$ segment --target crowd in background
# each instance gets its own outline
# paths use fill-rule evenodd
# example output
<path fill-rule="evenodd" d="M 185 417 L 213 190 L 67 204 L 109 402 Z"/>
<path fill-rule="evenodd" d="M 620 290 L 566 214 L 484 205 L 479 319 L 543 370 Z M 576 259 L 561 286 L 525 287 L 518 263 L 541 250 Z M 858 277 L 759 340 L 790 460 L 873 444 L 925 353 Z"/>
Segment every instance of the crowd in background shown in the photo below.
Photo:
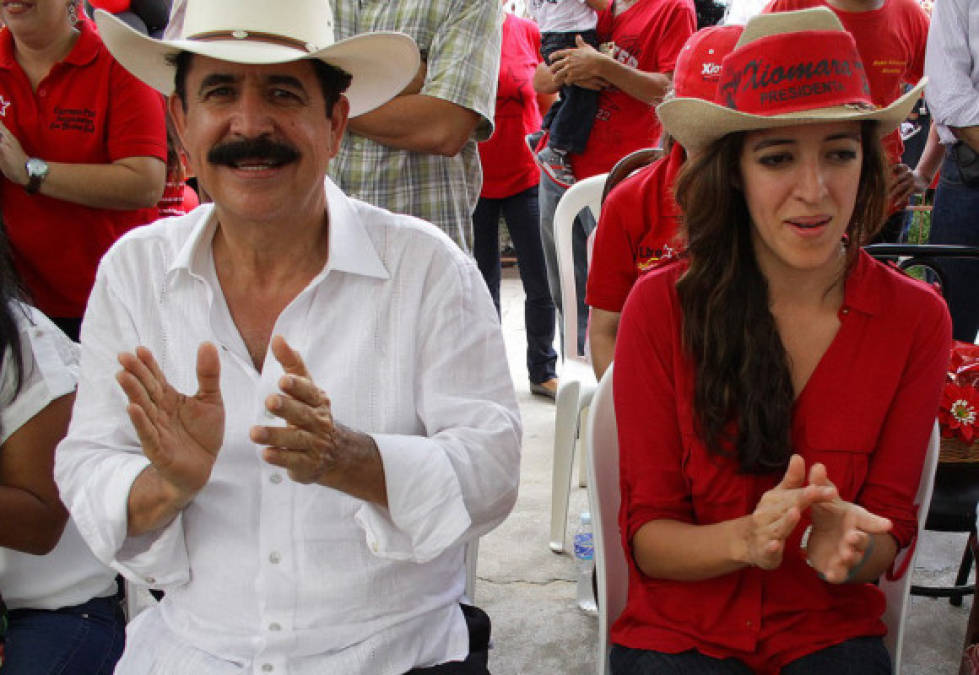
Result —
<path fill-rule="evenodd" d="M 688 157 L 683 145 L 665 133 L 653 108 L 671 96 L 713 100 L 722 55 L 734 49 L 741 30 L 718 31 L 713 24 L 742 24 L 753 15 L 829 5 L 853 37 L 863 61 L 872 104 L 885 109 L 930 71 L 928 58 L 949 64 L 934 96 L 933 118 L 944 124 L 918 132 L 929 142 L 910 157 L 898 130 L 886 138 L 888 219 L 879 240 L 896 241 L 908 235 L 908 199 L 937 185 L 931 242 L 979 244 L 978 120 L 960 116 L 979 100 L 975 62 L 947 56 L 968 46 L 956 27 L 976 25 L 979 0 L 936 0 L 932 27 L 941 26 L 941 42 L 928 34 L 931 7 L 912 0 L 733 0 L 727 8 L 710 0 L 528 0 L 525 8 L 506 2 L 335 2 L 332 20 L 337 39 L 376 30 L 410 31 L 425 60 L 413 81 L 392 101 L 351 121 L 329 175 L 351 197 L 429 221 L 476 261 L 499 313 L 501 222 L 506 222 L 526 297 L 527 366 L 531 393 L 554 399 L 560 378 L 553 338 L 561 300 L 553 229 L 555 208 L 563 193 L 578 181 L 605 173 L 632 151 L 661 147 L 664 156 L 625 180 L 609 194 L 599 222 L 582 212 L 573 230 L 580 324 L 577 335 L 563 336 L 584 352 L 587 338 L 599 378 L 617 353 L 616 337 L 630 290 L 643 274 L 683 256 L 687 245 L 674 189 Z M 89 12 L 104 7 L 153 37 L 178 31 L 183 2 L 171 2 L 36 0 L 2 5 L 0 40 L 0 304 L 0 512 L 6 525 L 0 531 L 0 588 L 9 618 L 4 673 L 34 673 L 40 660 L 78 659 L 64 672 L 109 673 L 122 650 L 123 632 L 115 573 L 92 556 L 59 498 L 52 474 L 55 447 L 67 428 L 77 375 L 77 345 L 99 262 L 115 241 L 135 227 L 188 212 L 209 197 L 196 189 L 195 172 L 169 122 L 164 98 L 117 63 L 103 44 Z M 964 262 L 949 268 L 955 338 L 973 340 L 979 323 L 975 294 L 976 270 Z M 625 352 L 637 391 L 646 365 L 634 331 Z M 84 630 L 85 648 L 69 656 L 60 648 Z M 588 237 L 595 236 L 595 258 L 590 264 L 586 254 Z M 636 622 L 651 620 L 637 604 L 630 609 Z M 618 636 L 631 639 L 628 626 Z"/>

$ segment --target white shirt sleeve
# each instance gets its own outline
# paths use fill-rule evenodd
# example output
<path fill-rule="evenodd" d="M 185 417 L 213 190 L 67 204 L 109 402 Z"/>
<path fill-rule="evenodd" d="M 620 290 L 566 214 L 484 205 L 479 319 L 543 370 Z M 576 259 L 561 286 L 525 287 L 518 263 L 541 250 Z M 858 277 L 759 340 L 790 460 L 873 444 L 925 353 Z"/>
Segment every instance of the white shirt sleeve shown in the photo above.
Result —
<path fill-rule="evenodd" d="M 161 587 L 183 583 L 189 578 L 189 565 L 180 516 L 163 529 L 137 537 L 127 537 L 129 491 L 136 478 L 150 463 L 143 454 L 126 409 L 128 401 L 114 377 L 120 369 L 117 353 L 132 350 L 141 343 L 132 312 L 124 297 L 111 288 L 110 276 L 103 263 L 91 294 L 81 332 L 82 350 L 79 390 L 68 435 L 59 445 L 56 455 L 55 476 L 62 498 L 72 515 L 82 536 L 97 558 L 136 583 Z"/>
<path fill-rule="evenodd" d="M 979 125 L 979 0 L 941 0 L 934 4 L 926 49 L 925 72 L 929 79 L 926 89 L 926 98 L 932 118 L 939 124 L 940 135 L 944 143 L 954 142 L 955 138 L 946 127 L 963 127 Z"/>
<path fill-rule="evenodd" d="M 5 351 L 0 369 L 0 444 L 4 443 L 16 431 L 54 400 L 75 390 L 78 373 L 78 360 L 77 347 L 52 323 L 38 310 L 14 301 L 9 307 L 18 325 L 22 371 L 19 390 L 17 384 L 14 356 L 10 349 Z"/>
<path fill-rule="evenodd" d="M 483 281 L 473 263 L 448 265 L 426 291 L 426 301 L 418 318 L 417 411 L 425 431 L 421 436 L 375 434 L 374 438 L 383 460 L 389 508 L 366 504 L 356 516 L 366 533 L 369 547 L 379 557 L 420 562 L 431 560 L 453 545 L 487 533 L 507 516 L 516 500 L 519 475 L 521 426 L 497 316 Z"/>

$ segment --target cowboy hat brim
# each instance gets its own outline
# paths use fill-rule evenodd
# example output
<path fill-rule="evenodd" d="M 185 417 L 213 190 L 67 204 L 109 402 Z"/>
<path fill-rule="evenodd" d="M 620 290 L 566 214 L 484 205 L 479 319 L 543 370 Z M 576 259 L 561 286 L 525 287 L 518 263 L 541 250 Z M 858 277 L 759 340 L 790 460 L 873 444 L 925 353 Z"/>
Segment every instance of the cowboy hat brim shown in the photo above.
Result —
<path fill-rule="evenodd" d="M 924 77 L 913 88 L 886 107 L 869 110 L 854 106 L 836 106 L 767 116 L 745 113 L 697 98 L 675 98 L 661 103 L 656 109 L 656 114 L 667 131 L 691 154 L 700 152 L 713 142 L 730 133 L 828 122 L 873 120 L 878 122 L 881 137 L 888 134 L 899 126 L 908 116 L 921 95 L 927 81 Z"/>
<path fill-rule="evenodd" d="M 150 38 L 133 29 L 113 15 L 102 10 L 96 10 L 95 19 L 101 38 L 115 59 L 137 78 L 165 95 L 173 94 L 175 69 L 170 62 L 171 56 L 184 51 L 230 62 L 256 65 L 293 62 L 303 59 L 317 59 L 344 70 L 353 77 L 345 94 L 350 103 L 350 118 L 368 112 L 392 99 L 413 79 L 420 65 L 420 56 L 415 42 L 406 34 L 394 32 L 375 32 L 350 37 L 313 52 L 278 44 L 234 39 L 208 41 L 180 39 L 168 41 Z"/>

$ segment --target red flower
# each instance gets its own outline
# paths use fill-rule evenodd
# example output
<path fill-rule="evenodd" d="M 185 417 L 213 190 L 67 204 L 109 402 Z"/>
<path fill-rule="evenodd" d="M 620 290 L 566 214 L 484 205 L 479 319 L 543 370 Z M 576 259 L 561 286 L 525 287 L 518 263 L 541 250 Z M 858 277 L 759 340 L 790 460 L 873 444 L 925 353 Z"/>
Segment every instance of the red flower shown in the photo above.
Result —
<path fill-rule="evenodd" d="M 945 387 L 939 410 L 939 420 L 943 435 L 947 438 L 957 437 L 966 443 L 970 443 L 979 436 L 979 431 L 976 427 L 977 415 L 979 408 L 979 393 L 975 387 L 969 386 L 960 386 L 952 382 L 948 382 Z"/>

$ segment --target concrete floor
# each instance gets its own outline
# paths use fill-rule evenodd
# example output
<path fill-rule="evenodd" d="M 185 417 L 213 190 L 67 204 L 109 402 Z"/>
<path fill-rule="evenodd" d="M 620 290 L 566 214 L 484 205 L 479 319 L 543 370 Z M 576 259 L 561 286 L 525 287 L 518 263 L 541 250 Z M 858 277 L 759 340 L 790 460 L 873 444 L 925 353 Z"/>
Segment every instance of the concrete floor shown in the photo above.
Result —
<path fill-rule="evenodd" d="M 529 395 L 525 356 L 525 336 L 523 324 L 523 293 L 515 268 L 505 269 L 501 295 L 503 319 L 509 362 L 523 416 L 524 432 L 520 495 L 513 513 L 501 526 L 481 539 L 475 602 L 490 614 L 493 624 L 493 645 L 489 666 L 494 675 L 576 675 L 596 672 L 597 619 L 578 610 L 575 603 L 575 564 L 570 554 L 556 555 L 548 548 L 554 415 L 553 402 Z M 942 600 L 914 597 L 906 630 L 902 672 L 908 675 L 955 674 L 957 670 L 971 597 L 959 609 Z M 952 579 L 965 544 L 965 535 L 928 533 L 922 537 L 914 571 L 914 582 L 925 584 Z M 577 514 L 588 508 L 585 489 L 573 488 L 569 516 L 577 522 Z"/>

